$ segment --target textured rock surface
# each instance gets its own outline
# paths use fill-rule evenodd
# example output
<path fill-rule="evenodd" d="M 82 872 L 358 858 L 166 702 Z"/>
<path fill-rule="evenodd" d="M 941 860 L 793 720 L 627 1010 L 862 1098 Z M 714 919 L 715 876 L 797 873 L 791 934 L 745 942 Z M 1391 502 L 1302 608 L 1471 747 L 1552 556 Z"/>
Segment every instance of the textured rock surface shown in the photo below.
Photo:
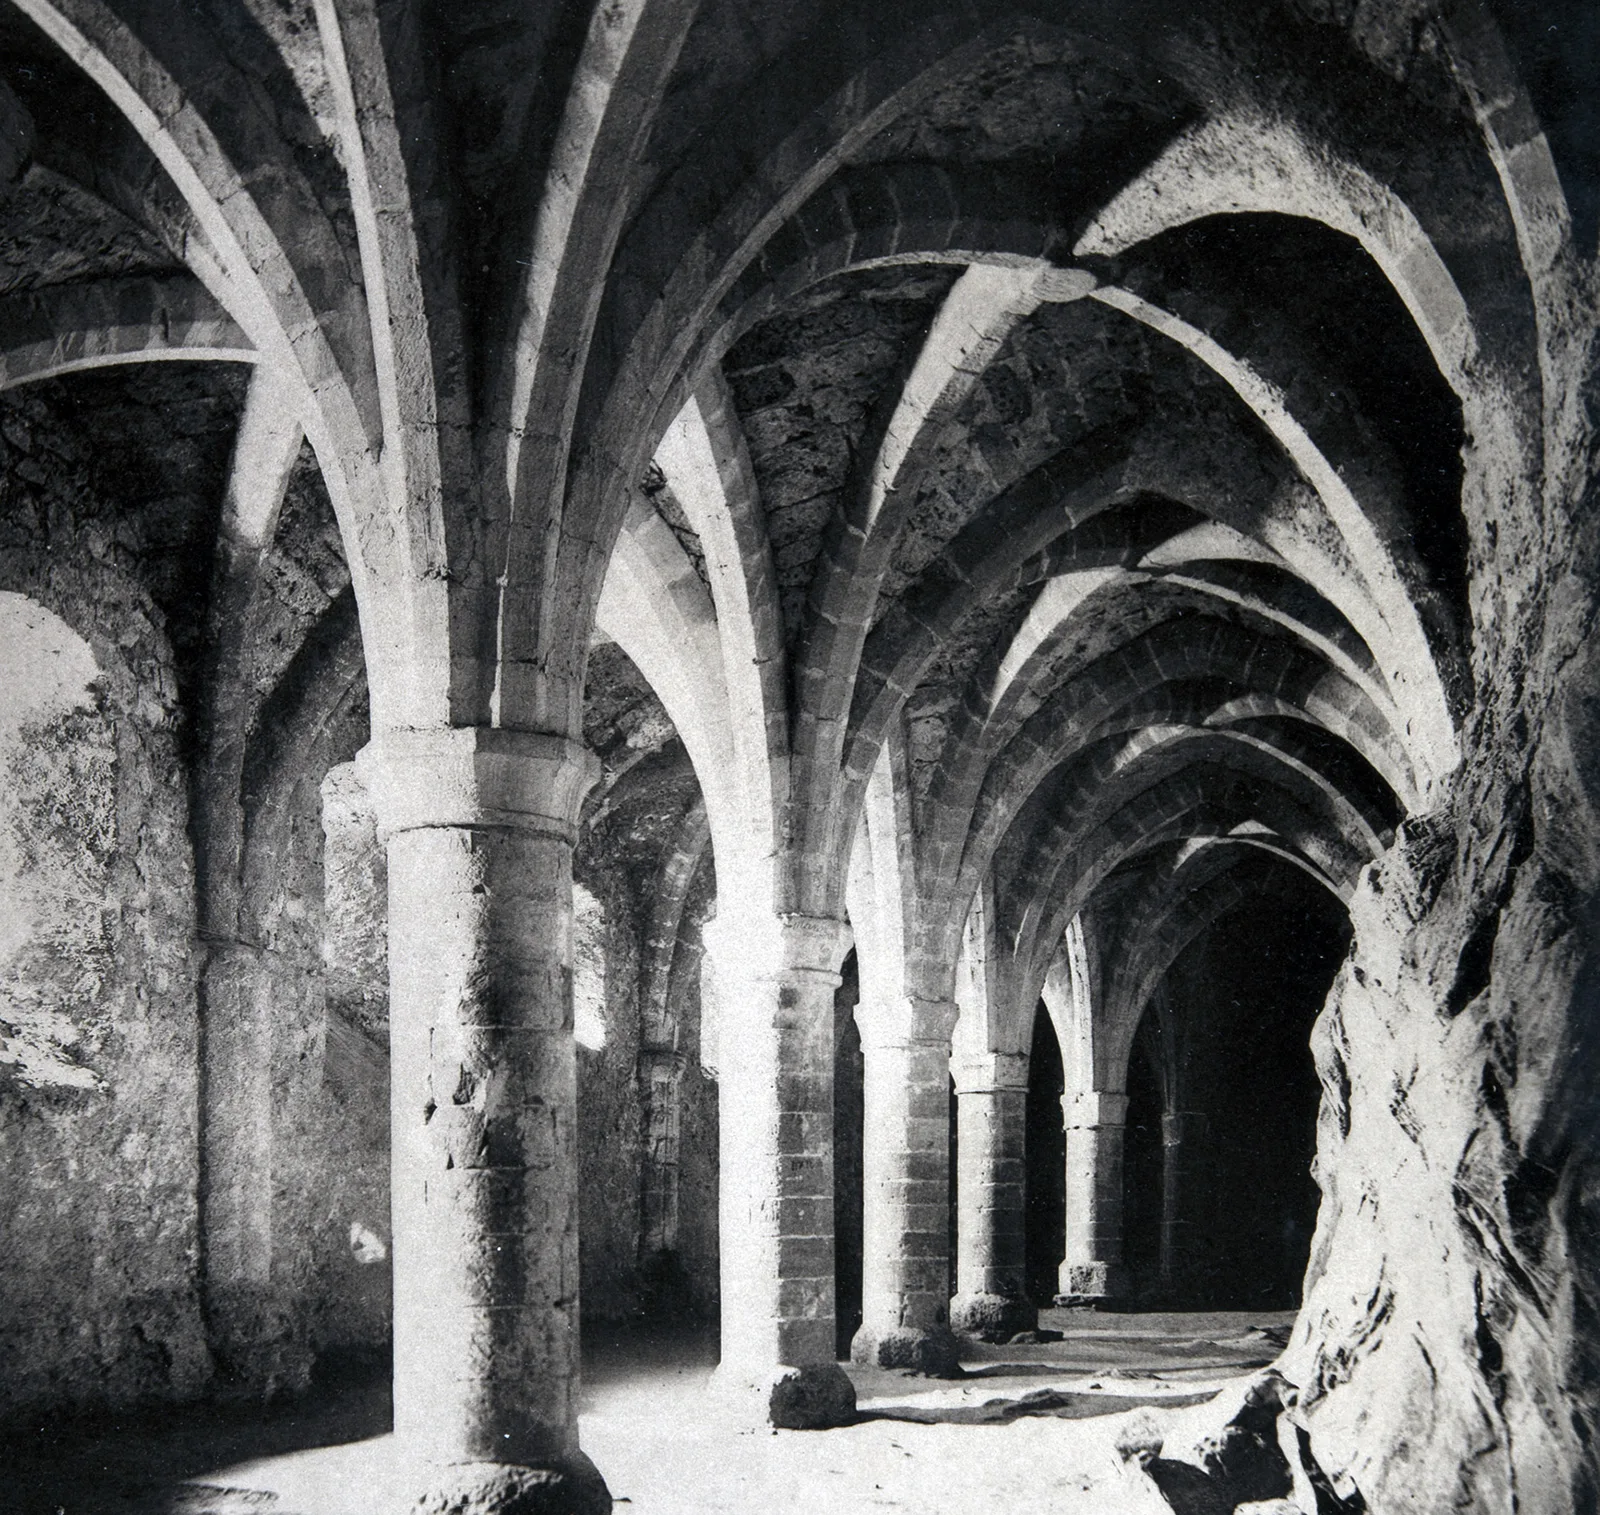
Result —
<path fill-rule="evenodd" d="M 0 406 L 4 446 L 0 586 L 59 618 L 93 657 L 93 683 L 25 728 L 7 746 L 7 947 L 0 1068 L 0 1226 L 0 1348 L 9 1366 L 0 1387 L 0 1417 L 62 1402 L 96 1408 L 197 1393 L 212 1375 L 197 1300 L 197 1025 L 191 948 L 194 914 L 177 658 L 162 609 L 142 568 L 179 511 L 124 518 L 92 473 L 93 448 L 37 394 Z M 25 898 L 38 908 L 29 930 L 18 906 Z"/>
<path fill-rule="evenodd" d="M 1466 757 L 1445 804 L 1405 827 L 1391 852 L 1365 876 L 1350 906 L 1356 939 L 1313 1038 L 1324 1087 L 1316 1169 L 1324 1194 L 1299 1328 L 1282 1367 L 1300 1394 L 1296 1415 L 1340 1496 L 1358 1490 L 1375 1511 L 1571 1511 L 1595 1506 L 1600 1377 L 1595 1338 L 1597 1147 L 1596 930 L 1600 900 L 1600 706 L 1595 614 L 1600 600 L 1600 534 L 1588 466 L 1595 387 L 1589 338 L 1556 324 L 1544 398 L 1549 425 L 1541 474 L 1504 481 L 1469 475 L 1463 505 L 1471 535 L 1474 709 L 1466 729 Z"/>
<path fill-rule="evenodd" d="M 844 1370 L 834 1365 L 780 1370 L 766 1393 L 767 1422 L 776 1429 L 803 1430 L 823 1429 L 850 1424 L 856 1415 L 856 1392 Z"/>
<path fill-rule="evenodd" d="M 538 1469 L 487 1464 L 467 1464 L 449 1470 L 436 1487 L 418 1499 L 413 1515 L 606 1515 L 612 1508 L 612 1500 L 593 1464 L 580 1454 L 562 1468 Z"/>

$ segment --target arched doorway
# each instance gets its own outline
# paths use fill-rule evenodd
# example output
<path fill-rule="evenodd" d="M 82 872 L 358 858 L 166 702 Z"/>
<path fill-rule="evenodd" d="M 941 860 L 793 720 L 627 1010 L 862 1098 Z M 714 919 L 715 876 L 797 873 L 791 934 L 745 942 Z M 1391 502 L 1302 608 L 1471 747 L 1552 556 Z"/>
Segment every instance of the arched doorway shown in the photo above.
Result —
<path fill-rule="evenodd" d="M 1064 1074 L 1059 1042 L 1042 1001 L 1036 1008 L 1030 1054 L 1026 1107 L 1025 1162 L 1025 1201 L 1027 1286 L 1030 1297 L 1044 1307 L 1054 1302 L 1065 1233 L 1065 1145 L 1061 1101 L 1064 1090 Z"/>
<path fill-rule="evenodd" d="M 1169 1305 L 1203 1309 L 1297 1307 L 1321 1195 L 1311 1175 L 1320 1089 L 1309 1045 L 1310 1032 L 1350 938 L 1349 920 L 1339 901 L 1298 870 L 1282 863 L 1261 874 L 1259 888 L 1199 932 L 1174 959 L 1145 1008 L 1129 1073 L 1128 1152 L 1125 1172 L 1128 1254 L 1144 1290 Z"/>

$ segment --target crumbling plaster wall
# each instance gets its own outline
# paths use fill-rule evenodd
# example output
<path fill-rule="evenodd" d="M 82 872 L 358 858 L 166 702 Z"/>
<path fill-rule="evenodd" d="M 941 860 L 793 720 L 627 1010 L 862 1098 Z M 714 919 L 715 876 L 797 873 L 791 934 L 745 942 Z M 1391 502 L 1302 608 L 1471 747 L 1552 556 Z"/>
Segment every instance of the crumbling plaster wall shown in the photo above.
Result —
<path fill-rule="evenodd" d="M 229 949 L 263 994 L 270 1051 L 259 1167 L 270 1174 L 271 1285 L 242 1333 L 206 1300 L 202 1205 L 206 1138 L 199 1100 L 203 1042 L 190 782 L 199 747 L 195 707 L 205 696 L 208 568 L 245 374 L 219 366 L 162 365 L 58 380 L 0 396 L 0 590 L 23 596 L 82 638 L 95 673 L 83 698 L 24 729 L 7 766 L 9 843 L 23 862 L 22 889 L 63 903 L 6 964 L 8 1013 L 0 1011 L 0 1213 L 0 1420 L 68 1406 L 88 1412 L 229 1389 L 258 1394 L 303 1386 L 319 1356 L 381 1353 L 388 1339 L 387 1091 L 382 964 L 338 991 L 370 1014 L 328 1013 L 323 956 L 321 778 L 367 738 L 358 638 L 331 703 L 323 668 L 340 664 L 316 643 L 349 595 L 336 529 L 309 451 L 292 481 L 279 543 L 268 556 L 242 667 L 277 744 L 250 770 L 242 943 Z M 234 1364 L 221 1344 L 245 1334 L 263 1348 Z M 296 700 L 299 664 L 316 699 Z"/>
<path fill-rule="evenodd" d="M 713 1319 L 717 1315 L 719 1295 L 718 1087 L 702 1064 L 700 999 L 703 950 L 699 931 L 716 905 L 709 855 L 701 867 L 687 901 L 669 990 L 686 1064 L 680 1085 L 679 1208 L 678 1253 L 686 1309 L 699 1319 Z"/>
<path fill-rule="evenodd" d="M 706 848 L 692 876 L 671 881 L 701 791 L 687 753 L 658 698 L 618 644 L 603 641 L 591 648 L 584 711 L 585 742 L 601 759 L 602 776 L 587 801 L 573 862 L 574 883 L 592 896 L 603 918 L 604 1044 L 578 1050 L 578 1100 L 581 1308 L 586 1321 L 670 1324 L 664 1317 L 711 1315 L 717 1302 L 717 1089 L 700 1064 L 700 927 L 714 908 L 712 856 Z M 679 1083 L 678 1236 L 674 1257 L 664 1265 L 643 1255 L 650 1074 L 640 1063 L 648 1011 L 661 1022 L 651 1037 L 675 1027 L 675 1045 L 685 1064 Z M 663 1005 L 647 1006 L 651 935 L 662 892 L 687 885 Z"/>
<path fill-rule="evenodd" d="M 286 780 L 282 815 L 274 817 L 270 864 L 247 878 L 246 900 L 258 913 L 262 972 L 270 1006 L 271 1302 L 279 1335 L 270 1356 L 257 1360 L 264 1377 L 248 1386 L 257 1391 L 300 1388 L 318 1363 L 328 1366 L 341 1359 L 355 1367 L 382 1360 L 391 1329 L 389 1246 L 389 1128 L 386 954 L 371 955 L 340 975 L 330 975 L 325 945 L 329 935 L 324 903 L 323 777 L 335 763 L 347 761 L 366 740 L 365 684 L 344 702 L 310 751 L 310 760 Z M 368 867 L 367 879 L 381 878 L 378 868 Z"/>
<path fill-rule="evenodd" d="M 92 443 L 59 415 L 60 396 L 26 392 L 0 397 L 0 588 L 28 596 L 83 637 L 99 670 L 95 708 L 68 715 L 33 733 L 33 749 L 6 775 L 21 810 L 98 856 L 95 898 L 76 901 L 100 918 L 93 951 L 52 962 L 41 952 L 27 965 L 29 982 L 72 1028 L 63 1056 L 82 1076 L 0 1062 L 0 1360 L 0 1418 L 63 1404 L 89 1408 L 195 1394 L 211 1375 L 197 1294 L 197 1022 L 192 948 L 194 907 L 177 656 L 141 559 L 161 542 L 149 518 L 123 512 L 95 485 Z M 87 830 L 68 800 L 102 785 L 106 806 Z"/>
<path fill-rule="evenodd" d="M 578 1049 L 580 1297 L 584 1318 L 593 1321 L 617 1321 L 631 1318 L 640 1308 L 638 1264 L 642 1135 L 642 1110 L 637 1083 L 639 1039 L 638 991 L 640 942 L 635 900 L 626 875 L 609 864 L 600 849 L 581 845 L 574 861 L 574 880 L 592 894 L 602 909 L 604 965 L 604 1046 Z"/>

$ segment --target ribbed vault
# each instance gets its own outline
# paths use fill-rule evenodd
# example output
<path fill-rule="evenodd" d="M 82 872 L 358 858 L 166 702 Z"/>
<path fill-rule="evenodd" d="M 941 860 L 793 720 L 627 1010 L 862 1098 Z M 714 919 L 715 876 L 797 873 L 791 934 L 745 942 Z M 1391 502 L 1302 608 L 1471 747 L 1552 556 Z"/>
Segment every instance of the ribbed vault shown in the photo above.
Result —
<path fill-rule="evenodd" d="M 467 1256 L 514 1233 L 543 1260 L 522 1352 L 424 1373 L 426 1310 L 396 1316 L 412 1385 L 450 1378 L 441 1467 L 493 1453 L 574 1461 L 575 1252 L 569 864 L 637 934 L 640 1122 L 658 1154 L 641 1203 L 653 1255 L 674 1232 L 676 1108 L 703 950 L 708 1022 L 700 1060 L 722 1076 L 724 1360 L 747 1389 L 832 1368 L 831 996 L 851 941 L 868 1111 L 906 1137 L 866 1184 L 948 1196 L 947 1152 L 918 1167 L 949 1085 L 1004 1105 L 1045 1003 L 1082 1133 L 1115 1128 L 1136 1048 L 1187 1034 L 1165 991 L 1277 889 L 1306 892 L 1355 942 L 1321 1025 L 1323 1218 L 1293 1367 L 1304 1427 L 1338 1484 L 1400 1509 L 1419 1477 L 1440 1483 L 1436 1507 L 1557 1509 L 1596 1488 L 1574 1476 L 1540 1503 L 1524 1470 L 1574 1463 L 1596 1420 L 1561 1407 L 1596 1359 L 1565 1278 L 1583 1138 L 1547 1091 L 1594 1038 L 1574 1017 L 1599 871 L 1584 640 L 1592 621 L 1593 201 L 1582 113 L 1556 108 L 1553 157 L 1537 116 L 1567 60 L 1478 0 L 1370 7 L 1336 0 L 881 0 L 617 0 L 605 3 L 0 0 L 0 418 L 19 458 L 5 494 L 27 586 L 48 598 L 58 544 L 139 581 L 174 655 L 161 692 L 191 765 L 201 1082 L 211 1348 L 248 1378 L 253 1358 L 226 1334 L 271 1179 L 224 1099 L 269 1096 L 244 985 L 288 910 L 241 903 L 273 888 L 313 786 L 337 809 L 372 784 L 360 845 L 413 859 L 460 831 L 451 920 L 479 911 L 495 950 L 458 964 L 437 944 L 439 859 L 388 875 L 408 954 L 394 981 L 414 1020 L 446 1002 L 485 1017 L 528 999 L 555 1053 L 485 1052 L 541 1116 L 513 1133 L 529 1182 L 438 1266 L 492 1319 L 508 1281 Z M 69 529 L 34 475 L 33 428 L 72 433 L 71 479 L 123 508 Z M 448 1105 L 397 1082 L 416 1152 L 492 1121 L 486 1072 Z M 948 1290 L 908 1243 L 892 1260 L 894 1329 L 947 1337 Z M 1440 1416 L 1375 1448 L 1366 1429 L 1442 1375 Z M 1388 1374 L 1361 1366 L 1395 1310 L 1417 1329 L 1388 1348 Z M 1435 1100 L 1433 1126 L 1410 1124 L 1388 1075 Z M 397 1080 L 432 1041 L 396 1037 Z"/>

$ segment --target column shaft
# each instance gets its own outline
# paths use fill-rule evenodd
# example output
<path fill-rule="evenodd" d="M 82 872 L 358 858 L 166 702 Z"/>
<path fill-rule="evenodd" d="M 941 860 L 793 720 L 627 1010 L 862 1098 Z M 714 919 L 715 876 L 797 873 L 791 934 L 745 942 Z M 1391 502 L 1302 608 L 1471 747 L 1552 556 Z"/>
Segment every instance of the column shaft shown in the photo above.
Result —
<path fill-rule="evenodd" d="M 675 1048 L 642 1048 L 639 1060 L 639 1078 L 644 1098 L 645 1143 L 643 1157 L 640 1258 L 644 1263 L 677 1249 L 679 1206 L 679 1156 L 681 1137 L 680 1095 L 685 1056 Z"/>
<path fill-rule="evenodd" d="M 1065 1133 L 1065 1253 L 1059 1274 L 1058 1303 L 1083 1303 L 1118 1297 L 1127 1291 L 1122 1255 L 1123 1159 L 1127 1097 L 1121 1093 L 1094 1092 L 1063 1097 Z"/>
<path fill-rule="evenodd" d="M 609 1510 L 609 1496 L 577 1446 L 578 1278 L 575 1049 L 571 1032 L 571 859 L 575 814 L 594 769 L 582 749 L 557 739 L 502 731 L 453 731 L 393 737 L 362 754 L 388 850 L 391 1029 L 392 1211 L 394 1274 L 394 1422 L 398 1446 L 438 1471 L 424 1509 L 511 1510 L 537 1485 L 551 1510 Z"/>
<path fill-rule="evenodd" d="M 959 1334 L 999 1342 L 1037 1327 L 1037 1310 L 1028 1297 L 1026 1280 L 1025 1159 L 1027 1058 L 995 1054 L 978 1064 L 956 1066 L 958 1150 L 956 1293 L 950 1304 L 951 1325 Z"/>
<path fill-rule="evenodd" d="M 1163 1157 L 1162 1198 L 1159 1262 L 1162 1285 L 1167 1291 L 1178 1287 L 1189 1257 L 1188 1232 L 1195 1197 L 1191 1192 L 1194 1187 L 1195 1146 L 1203 1139 L 1205 1116 L 1195 1112 L 1174 1112 L 1162 1116 Z"/>
<path fill-rule="evenodd" d="M 202 1191 L 205 1310 L 210 1340 L 225 1381 L 235 1388 L 295 1387 L 309 1369 L 309 1358 L 285 1378 L 284 1344 L 272 1295 L 273 1174 L 271 989 L 259 951 L 236 942 L 210 942 L 199 985 L 203 1016 Z"/>
<path fill-rule="evenodd" d="M 577 1247 L 575 1192 L 575 1061 L 563 991 L 571 925 L 558 897 L 570 893 L 570 850 L 561 839 L 507 831 L 440 827 L 402 833 L 390 840 L 392 1115 L 396 1162 L 392 1183 L 395 1254 L 395 1421 L 397 1436 L 443 1460 L 533 1462 L 569 1454 L 576 1447 Z"/>
<path fill-rule="evenodd" d="M 788 916 L 762 919 L 720 917 L 705 927 L 706 951 L 714 966 L 721 1068 L 719 1081 L 722 1386 L 735 1396 L 753 1393 L 761 1413 L 779 1426 L 840 1424 L 854 1414 L 854 1389 L 835 1362 L 833 1188 L 833 1001 L 843 932 L 838 922 Z"/>
<path fill-rule="evenodd" d="M 864 1090 L 863 1322 L 851 1347 L 854 1360 L 936 1374 L 955 1370 L 958 1350 L 949 1328 L 950 1271 L 949 1074 L 951 1032 L 957 1013 L 953 1003 L 911 1000 L 898 1007 L 861 1006 L 856 1017 L 863 1028 Z"/>

